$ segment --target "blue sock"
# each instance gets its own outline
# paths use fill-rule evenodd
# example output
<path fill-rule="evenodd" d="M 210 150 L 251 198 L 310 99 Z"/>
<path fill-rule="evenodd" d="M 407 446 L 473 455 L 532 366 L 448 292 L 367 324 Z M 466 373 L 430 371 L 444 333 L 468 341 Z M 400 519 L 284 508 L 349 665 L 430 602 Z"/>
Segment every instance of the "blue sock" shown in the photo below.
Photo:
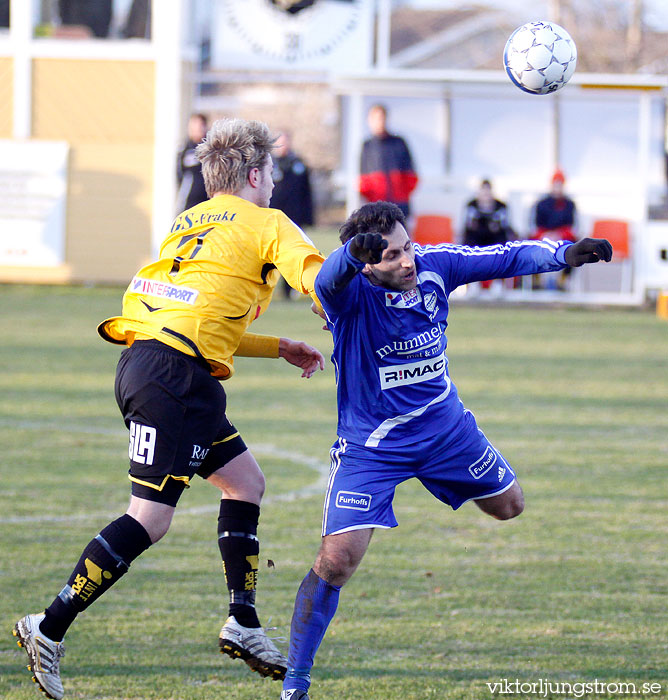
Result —
<path fill-rule="evenodd" d="M 340 587 L 331 585 L 322 579 L 311 569 L 302 582 L 296 597 L 294 611 L 292 619 L 287 673 L 282 687 L 287 690 L 297 689 L 308 691 L 310 684 L 310 672 L 314 662 L 314 658 L 329 624 L 337 609 Z"/>

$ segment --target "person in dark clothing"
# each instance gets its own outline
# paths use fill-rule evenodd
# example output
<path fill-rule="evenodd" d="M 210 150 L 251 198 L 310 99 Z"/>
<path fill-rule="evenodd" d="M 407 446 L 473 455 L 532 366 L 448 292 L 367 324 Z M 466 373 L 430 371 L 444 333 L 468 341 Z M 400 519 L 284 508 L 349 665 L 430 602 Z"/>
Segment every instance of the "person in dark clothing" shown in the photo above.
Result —
<path fill-rule="evenodd" d="M 502 245 L 517 237 L 509 223 L 507 205 L 494 197 L 490 180 L 484 179 L 481 183 L 476 197 L 466 204 L 463 244 L 472 247 L 481 246 Z M 486 280 L 481 282 L 482 289 L 489 289 L 493 280 Z"/>
<path fill-rule="evenodd" d="M 302 228 L 314 225 L 314 213 L 309 169 L 302 160 L 292 149 L 291 133 L 282 130 L 278 135 L 274 148 L 273 155 L 274 166 L 273 170 L 274 188 L 271 199 L 270 206 L 281 210 L 295 223 Z"/>
<path fill-rule="evenodd" d="M 177 160 L 177 178 L 179 189 L 177 200 L 177 209 L 179 213 L 207 200 L 207 196 L 200 162 L 197 158 L 195 152 L 196 147 L 206 137 L 207 127 L 207 118 L 202 114 L 193 114 L 190 118 L 188 124 L 188 140 L 183 149 L 179 152 Z"/>
<path fill-rule="evenodd" d="M 9 28 L 10 24 L 10 0 L 0 0 L 0 27 L 5 28 Z"/>
<path fill-rule="evenodd" d="M 292 149 L 292 140 L 290 132 L 283 130 L 278 134 L 273 151 L 273 174 L 274 188 L 269 206 L 281 210 L 295 223 L 301 228 L 314 225 L 314 209 L 309 169 L 302 160 Z M 292 287 L 283 279 L 282 288 L 285 299 L 290 299 Z"/>
<path fill-rule="evenodd" d="M 104 38 L 108 37 L 112 14 L 112 0 L 59 0 L 59 11 L 61 23 L 65 25 L 82 25 L 90 28 L 96 38 Z"/>
<path fill-rule="evenodd" d="M 535 207 L 534 218 L 535 229 L 530 240 L 566 240 L 572 242 L 578 241 L 575 233 L 577 221 L 577 212 L 575 202 L 564 193 L 565 177 L 561 170 L 557 169 L 552 178 L 550 193 L 538 201 Z M 549 289 L 556 289 L 564 291 L 568 276 L 572 273 L 569 266 L 559 273 L 555 282 L 554 276 L 546 276 L 545 287 Z M 537 287 L 542 286 L 539 276 L 535 276 L 534 281 Z"/>
<path fill-rule="evenodd" d="M 531 236 L 534 240 L 543 238 L 549 235 L 551 240 L 568 240 L 573 242 L 577 240 L 574 232 L 576 224 L 576 206 L 572 199 L 564 194 L 565 177 L 562 171 L 558 169 L 553 175 L 551 193 L 537 202 L 535 212 L 535 233 Z"/>
<path fill-rule="evenodd" d="M 387 111 L 383 105 L 377 104 L 371 107 L 368 113 L 368 122 L 372 137 L 364 142 L 361 157 L 359 192 L 369 202 L 388 201 L 397 205 L 407 217 L 410 213 L 409 199 L 418 182 L 418 177 L 413 165 L 411 154 L 406 143 L 402 137 L 390 134 L 386 129 Z"/>
<path fill-rule="evenodd" d="M 491 182 L 485 178 L 481 183 L 477 196 L 467 203 L 465 217 L 464 246 L 486 246 L 498 244 L 503 244 L 516 237 L 509 223 L 507 205 L 493 196 Z"/>

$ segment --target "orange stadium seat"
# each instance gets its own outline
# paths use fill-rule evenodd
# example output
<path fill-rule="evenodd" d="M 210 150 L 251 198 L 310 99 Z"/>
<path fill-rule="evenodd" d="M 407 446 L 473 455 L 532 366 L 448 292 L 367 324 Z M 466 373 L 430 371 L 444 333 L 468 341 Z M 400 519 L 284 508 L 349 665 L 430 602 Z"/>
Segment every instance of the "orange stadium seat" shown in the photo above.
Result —
<path fill-rule="evenodd" d="M 594 220 L 592 230 L 592 237 L 597 238 L 605 238 L 610 242 L 613 248 L 613 255 L 612 262 L 621 264 L 620 292 L 632 292 L 632 254 L 631 237 L 629 223 L 623 220 Z"/>
<path fill-rule="evenodd" d="M 610 242 L 613 248 L 613 260 L 618 261 L 624 260 L 631 257 L 630 250 L 630 244 L 629 227 L 628 222 L 621 220 L 595 220 L 593 224 L 592 237 L 597 238 L 605 238 Z"/>
<path fill-rule="evenodd" d="M 450 217 L 442 215 L 417 215 L 412 237 L 414 242 L 423 245 L 434 245 L 442 243 L 453 243 L 453 236 L 452 221 Z"/>

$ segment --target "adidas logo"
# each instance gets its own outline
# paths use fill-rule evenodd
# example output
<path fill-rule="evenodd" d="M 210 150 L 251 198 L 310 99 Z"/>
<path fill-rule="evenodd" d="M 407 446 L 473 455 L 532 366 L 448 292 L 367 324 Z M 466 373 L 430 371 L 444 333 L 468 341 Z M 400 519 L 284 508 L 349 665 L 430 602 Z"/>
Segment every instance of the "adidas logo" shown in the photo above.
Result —
<path fill-rule="evenodd" d="M 506 472 L 506 468 L 502 466 L 499 466 L 498 471 L 498 481 L 501 482 Z"/>

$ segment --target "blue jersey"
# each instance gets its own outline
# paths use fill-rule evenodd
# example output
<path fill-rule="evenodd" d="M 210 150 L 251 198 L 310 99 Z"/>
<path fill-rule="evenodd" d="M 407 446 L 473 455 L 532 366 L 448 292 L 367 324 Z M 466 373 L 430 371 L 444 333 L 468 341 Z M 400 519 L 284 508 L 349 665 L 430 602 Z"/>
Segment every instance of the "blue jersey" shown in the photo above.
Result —
<path fill-rule="evenodd" d="M 440 433 L 450 434 L 455 442 L 465 417 L 465 410 L 450 379 L 446 354 L 447 338 L 448 295 L 458 286 L 472 282 L 559 270 L 565 268 L 564 254 L 569 242 L 515 241 L 502 245 L 477 248 L 446 244 L 431 246 L 414 245 L 417 280 L 416 288 L 408 291 L 396 291 L 372 284 L 361 272 L 364 265 L 349 253 L 349 242 L 332 253 L 325 261 L 316 279 L 315 289 L 326 313 L 334 344 L 332 359 L 336 370 L 338 413 L 338 435 L 349 443 L 370 448 L 394 448 L 414 444 Z"/>

